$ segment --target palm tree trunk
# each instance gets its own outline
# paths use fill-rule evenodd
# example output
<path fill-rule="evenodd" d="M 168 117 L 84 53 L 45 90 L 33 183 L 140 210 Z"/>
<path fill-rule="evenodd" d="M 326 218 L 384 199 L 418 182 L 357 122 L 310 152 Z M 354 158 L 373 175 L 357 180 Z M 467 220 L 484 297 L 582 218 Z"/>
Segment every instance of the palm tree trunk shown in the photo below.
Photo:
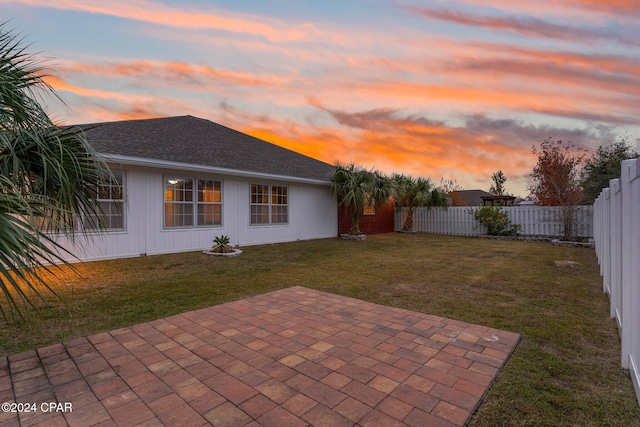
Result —
<path fill-rule="evenodd" d="M 406 217 L 403 225 L 402 230 L 406 232 L 413 231 L 413 214 L 414 209 L 410 206 L 407 211 L 407 217 Z"/>
<path fill-rule="evenodd" d="M 359 227 L 359 223 L 361 215 L 359 213 L 355 208 L 352 214 L 352 226 L 350 230 L 349 229 L 349 234 L 354 235 L 358 235 L 362 234 L 360 229 Z"/>
<path fill-rule="evenodd" d="M 573 229 L 575 212 L 575 208 L 572 206 L 561 206 L 561 211 L 563 226 L 563 239 L 566 241 L 571 241 L 573 238 Z"/>

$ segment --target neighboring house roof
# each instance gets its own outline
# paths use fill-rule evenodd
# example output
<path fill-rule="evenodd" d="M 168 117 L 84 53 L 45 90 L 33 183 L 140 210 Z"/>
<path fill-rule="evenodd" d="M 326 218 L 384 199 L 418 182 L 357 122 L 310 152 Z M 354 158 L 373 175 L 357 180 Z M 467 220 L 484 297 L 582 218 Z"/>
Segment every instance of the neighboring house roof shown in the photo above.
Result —
<path fill-rule="evenodd" d="M 280 177 L 292 177 L 304 180 L 328 182 L 335 168 L 331 165 L 204 119 L 191 116 L 174 117 L 110 122 L 78 125 L 84 132 L 91 146 L 105 159 L 123 163 L 135 163 L 134 159 L 147 159 L 152 161 L 148 165 L 161 166 L 197 165 L 211 170 L 248 172 L 253 175 L 270 175 Z"/>
<path fill-rule="evenodd" d="M 483 202 L 482 197 L 492 196 L 491 194 L 485 191 L 481 190 L 462 190 L 458 191 L 453 191 L 449 193 L 453 196 L 454 195 L 457 200 L 462 200 L 466 202 L 466 206 L 482 206 Z"/>
<path fill-rule="evenodd" d="M 499 205 L 513 205 L 514 201 L 516 200 L 516 196 L 506 195 L 490 195 L 488 196 L 482 196 L 483 205 L 492 205 L 490 206 Z"/>

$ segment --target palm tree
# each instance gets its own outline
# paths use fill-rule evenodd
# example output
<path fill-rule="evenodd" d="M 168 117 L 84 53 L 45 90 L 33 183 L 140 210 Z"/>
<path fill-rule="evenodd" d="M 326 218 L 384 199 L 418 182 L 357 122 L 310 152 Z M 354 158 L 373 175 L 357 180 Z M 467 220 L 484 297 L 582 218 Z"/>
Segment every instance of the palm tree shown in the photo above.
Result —
<path fill-rule="evenodd" d="M 97 159 L 79 130 L 55 125 L 38 101 L 46 96 L 59 99 L 56 93 L 44 80 L 46 70 L 35 56 L 26 52 L 21 40 L 5 29 L 6 23 L 0 23 L 0 231 L 0 288 L 7 303 L 6 307 L 0 306 L 4 319 L 10 313 L 13 320 L 16 313 L 23 318 L 21 307 L 35 307 L 32 295 L 42 297 L 38 284 L 53 292 L 42 274 L 43 269 L 55 273 L 51 265 L 66 264 L 64 257 L 68 252 L 49 237 L 49 232 L 73 236 L 78 215 L 99 213 L 96 195 L 91 189 L 110 176 L 106 165 Z"/>
<path fill-rule="evenodd" d="M 407 214 L 402 227 L 402 231 L 413 231 L 413 220 L 415 208 L 422 207 L 427 207 L 429 208 L 439 206 L 444 207 L 448 206 L 448 199 L 446 193 L 442 190 L 433 186 L 429 179 L 420 177 L 416 178 L 402 174 L 395 174 L 392 178 L 394 185 L 394 199 L 397 207 L 407 207 Z"/>
<path fill-rule="evenodd" d="M 373 170 L 367 170 L 352 163 L 348 165 L 337 164 L 334 172 L 331 178 L 331 187 L 338 200 L 340 205 L 349 208 L 351 213 L 352 225 L 348 233 L 352 235 L 361 235 L 359 223 L 364 211 L 365 206 L 372 204 L 378 205 L 389 199 L 392 193 L 391 183 L 389 179 L 380 172 Z"/>

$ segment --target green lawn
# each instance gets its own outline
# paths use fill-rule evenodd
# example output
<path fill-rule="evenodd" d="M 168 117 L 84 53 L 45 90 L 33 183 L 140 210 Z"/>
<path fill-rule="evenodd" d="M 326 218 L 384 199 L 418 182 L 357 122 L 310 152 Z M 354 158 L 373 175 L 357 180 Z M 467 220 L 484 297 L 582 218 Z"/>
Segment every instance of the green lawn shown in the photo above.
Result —
<path fill-rule="evenodd" d="M 493 426 L 538 425 L 619 426 L 640 425 L 640 410 L 628 372 L 621 368 L 619 335 L 614 321 L 609 318 L 608 298 L 603 293 L 595 255 L 592 249 L 558 247 L 545 243 L 485 240 L 473 238 L 417 234 L 388 234 L 370 237 L 365 243 L 333 239 L 243 248 L 245 253 L 236 258 L 214 258 L 198 252 L 89 263 L 78 266 L 81 278 L 66 274 L 60 290 L 64 303 L 49 297 L 41 318 L 34 317 L 28 326 L 1 325 L 0 353 L 6 355 L 73 338 L 108 330 L 294 285 L 299 285 L 379 303 L 489 326 L 519 333 L 524 337 L 472 420 L 471 426 Z M 571 261 L 580 263 L 572 267 L 556 265 L 555 261 Z"/>

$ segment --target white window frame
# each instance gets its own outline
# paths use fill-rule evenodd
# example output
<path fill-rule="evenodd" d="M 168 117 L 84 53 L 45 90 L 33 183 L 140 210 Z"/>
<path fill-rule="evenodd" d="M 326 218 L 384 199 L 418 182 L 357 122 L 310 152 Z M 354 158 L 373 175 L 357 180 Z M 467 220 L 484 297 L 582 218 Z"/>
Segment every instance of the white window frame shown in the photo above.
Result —
<path fill-rule="evenodd" d="M 198 228 L 203 228 L 222 227 L 222 181 L 214 179 L 196 179 L 196 186 L 195 208 L 194 212 L 195 218 L 195 226 Z M 202 215 L 199 210 L 201 206 L 205 208 L 208 206 L 214 208 L 213 217 L 219 216 L 219 221 L 212 224 L 200 224 L 200 219 Z M 202 193 L 201 191 L 200 183 L 207 183 L 212 182 L 213 201 L 199 200 Z M 216 201 L 216 195 L 218 196 Z"/>
<path fill-rule="evenodd" d="M 250 225 L 255 226 L 259 226 L 270 225 L 270 205 L 269 201 L 270 197 L 270 186 L 267 184 L 250 184 Z M 262 221 L 258 222 L 253 220 L 259 218 L 264 219 L 266 216 L 266 221 Z M 266 192 L 262 191 L 257 191 L 263 189 L 266 188 Z M 262 212 L 257 212 L 259 207 Z"/>
<path fill-rule="evenodd" d="M 272 185 L 270 189 L 270 200 L 271 204 L 270 209 L 270 224 L 277 225 L 283 225 L 289 223 L 289 205 L 288 201 L 289 197 L 289 190 L 288 186 L 276 185 Z M 275 221 L 273 217 L 278 217 L 284 213 L 279 211 L 279 208 L 285 208 L 286 221 Z M 276 189 L 284 189 L 284 193 L 277 194 Z"/>
<path fill-rule="evenodd" d="M 126 211 L 126 171 L 122 170 L 112 170 L 111 173 L 115 179 L 120 178 L 119 182 L 114 183 L 105 181 L 99 184 L 96 190 L 96 201 L 102 207 L 102 212 L 96 212 L 96 216 L 109 218 L 122 217 L 122 227 L 113 227 L 106 224 L 111 224 L 110 218 L 103 228 L 98 227 L 96 221 L 91 221 L 88 217 L 89 215 L 85 214 L 81 221 L 78 221 L 78 230 L 82 232 L 117 232 L 126 231 L 127 222 Z M 112 207 L 116 205 L 121 205 L 121 212 L 113 212 Z M 116 195 L 118 187 L 121 198 L 113 198 L 114 192 Z M 100 197 L 105 190 L 109 192 L 109 197 Z"/>
<path fill-rule="evenodd" d="M 163 177 L 163 229 L 166 230 L 202 228 L 218 228 L 222 227 L 223 221 L 223 180 L 212 178 L 198 178 L 187 176 L 167 175 Z M 167 210 L 169 204 L 177 206 L 190 206 L 190 215 L 182 213 L 180 214 L 182 218 L 191 218 L 190 223 L 178 225 L 168 225 L 167 220 Z M 168 186 L 178 184 L 181 180 L 191 182 L 191 192 L 190 199 L 192 200 L 167 200 L 167 191 L 172 189 Z M 219 222 L 212 224 L 200 224 L 199 206 L 219 206 Z M 216 187 L 219 188 L 219 200 L 215 200 L 211 202 L 199 201 L 201 193 L 199 183 L 201 182 L 212 182 L 214 195 L 216 191 Z M 187 199 L 190 197 L 182 197 Z"/>
<path fill-rule="evenodd" d="M 249 222 L 251 226 L 289 225 L 289 186 L 283 185 L 274 185 L 259 183 L 250 183 L 250 203 Z M 286 215 L 286 221 L 276 221 L 277 216 L 283 215 L 283 207 Z M 277 194 L 278 189 L 284 189 L 284 193 Z M 262 189 L 266 188 L 266 192 L 263 191 L 257 192 L 258 187 Z M 267 219 L 259 222 L 255 220 L 259 218 Z M 259 208 L 262 212 L 258 212 Z"/>

